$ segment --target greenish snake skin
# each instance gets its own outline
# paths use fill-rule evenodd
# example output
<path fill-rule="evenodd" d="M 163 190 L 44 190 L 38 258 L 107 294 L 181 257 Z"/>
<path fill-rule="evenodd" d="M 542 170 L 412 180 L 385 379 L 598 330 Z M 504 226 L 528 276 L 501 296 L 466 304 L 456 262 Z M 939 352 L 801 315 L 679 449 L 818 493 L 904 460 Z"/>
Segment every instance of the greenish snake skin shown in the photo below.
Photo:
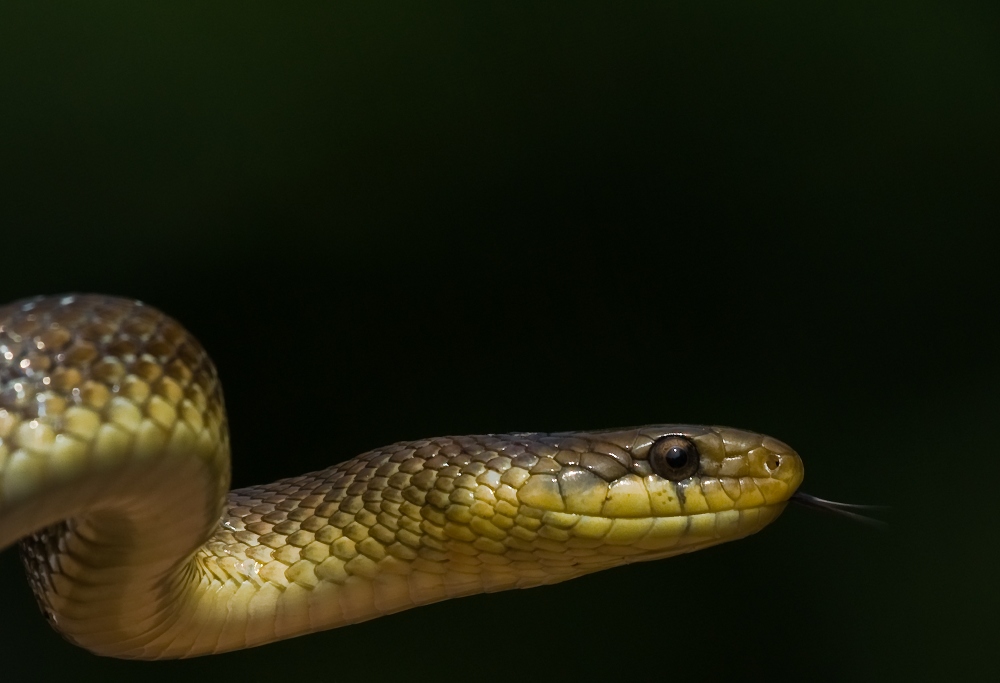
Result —
<path fill-rule="evenodd" d="M 803 479 L 803 464 L 792 448 L 770 437 L 731 428 L 668 424 L 616 430 L 441 437 L 398 443 L 368 452 L 325 470 L 228 493 L 230 462 L 228 430 L 219 379 L 205 351 L 176 321 L 139 302 L 100 295 L 36 298 L 0 308 L 0 550 L 20 540 L 29 581 L 49 622 L 67 639 L 100 655 L 144 659 L 188 657 L 243 648 L 356 622 L 452 597 L 553 583 L 622 564 L 668 557 L 750 535 L 775 520 Z"/>

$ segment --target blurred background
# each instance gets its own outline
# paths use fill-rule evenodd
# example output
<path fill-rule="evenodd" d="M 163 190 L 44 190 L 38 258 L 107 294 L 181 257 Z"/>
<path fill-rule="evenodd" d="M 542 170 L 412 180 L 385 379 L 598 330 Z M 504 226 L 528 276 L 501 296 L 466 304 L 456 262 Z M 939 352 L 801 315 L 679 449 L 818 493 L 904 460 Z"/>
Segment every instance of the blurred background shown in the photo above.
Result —
<path fill-rule="evenodd" d="M 984 677 L 996 666 L 998 592 L 994 488 L 997 475 L 998 153 L 1000 149 L 1000 13 L 995 3 L 818 1 L 708 7 L 702 3 L 488 3 L 303 3 L 278 8 L 244 3 L 5 5 L 0 21 L 0 301 L 49 293 L 97 291 L 139 298 L 174 315 L 198 336 L 218 362 L 230 412 L 237 487 L 315 470 L 391 441 L 443 434 L 597 428 L 657 422 L 724 423 L 771 434 L 795 446 L 807 462 L 806 492 L 842 501 L 891 504 L 887 534 L 794 507 L 757 537 L 666 561 L 621 568 L 551 587 L 455 600 L 346 628 L 219 657 L 151 664 L 100 659 L 68 644 L 49 629 L 34 606 L 14 548 L 0 554 L 2 674 L 101 676 L 105 680 L 173 681 L 187 676 L 298 676 L 343 681 L 421 678 L 521 681 L 686 676 L 699 679 L 878 680 Z"/>

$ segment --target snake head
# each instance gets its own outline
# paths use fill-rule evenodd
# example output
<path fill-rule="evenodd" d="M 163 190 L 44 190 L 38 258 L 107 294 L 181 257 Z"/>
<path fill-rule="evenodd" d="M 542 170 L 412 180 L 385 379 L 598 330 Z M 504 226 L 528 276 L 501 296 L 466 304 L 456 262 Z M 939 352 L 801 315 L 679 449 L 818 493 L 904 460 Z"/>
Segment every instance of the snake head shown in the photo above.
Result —
<path fill-rule="evenodd" d="M 522 518 L 538 517 L 538 533 L 565 544 L 581 574 L 623 562 L 658 559 L 751 535 L 776 519 L 802 481 L 804 469 L 801 459 L 791 447 L 771 437 L 732 428 L 668 424 L 610 431 L 541 435 L 534 437 L 554 451 L 550 454 L 534 451 L 544 457 L 527 458 L 517 493 Z"/>

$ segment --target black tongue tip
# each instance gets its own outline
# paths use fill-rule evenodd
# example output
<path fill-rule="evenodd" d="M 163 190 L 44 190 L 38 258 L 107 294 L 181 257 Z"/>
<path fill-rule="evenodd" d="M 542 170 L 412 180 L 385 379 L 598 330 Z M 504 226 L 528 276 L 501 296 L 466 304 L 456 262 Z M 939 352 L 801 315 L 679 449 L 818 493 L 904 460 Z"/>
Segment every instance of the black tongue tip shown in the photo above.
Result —
<path fill-rule="evenodd" d="M 813 496 L 797 490 L 791 497 L 790 501 L 806 507 L 821 510 L 847 518 L 876 528 L 887 529 L 889 525 L 884 521 L 858 513 L 860 511 L 871 512 L 887 510 L 887 506 L 850 504 L 831 501 Z"/>

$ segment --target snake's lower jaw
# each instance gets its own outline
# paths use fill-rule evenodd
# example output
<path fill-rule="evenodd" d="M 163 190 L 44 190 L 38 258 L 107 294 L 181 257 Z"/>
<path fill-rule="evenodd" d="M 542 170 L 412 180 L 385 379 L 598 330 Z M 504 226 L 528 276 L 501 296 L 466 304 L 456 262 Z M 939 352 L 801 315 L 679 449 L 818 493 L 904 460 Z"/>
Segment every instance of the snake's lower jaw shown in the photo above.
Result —
<path fill-rule="evenodd" d="M 667 517 L 623 518 L 615 519 L 558 513 L 546 515 L 545 519 L 550 528 L 559 524 L 564 525 L 569 553 L 576 567 L 584 573 L 631 562 L 658 560 L 738 539 L 754 534 L 775 520 L 786 507 L 787 501 L 746 509 Z"/>

